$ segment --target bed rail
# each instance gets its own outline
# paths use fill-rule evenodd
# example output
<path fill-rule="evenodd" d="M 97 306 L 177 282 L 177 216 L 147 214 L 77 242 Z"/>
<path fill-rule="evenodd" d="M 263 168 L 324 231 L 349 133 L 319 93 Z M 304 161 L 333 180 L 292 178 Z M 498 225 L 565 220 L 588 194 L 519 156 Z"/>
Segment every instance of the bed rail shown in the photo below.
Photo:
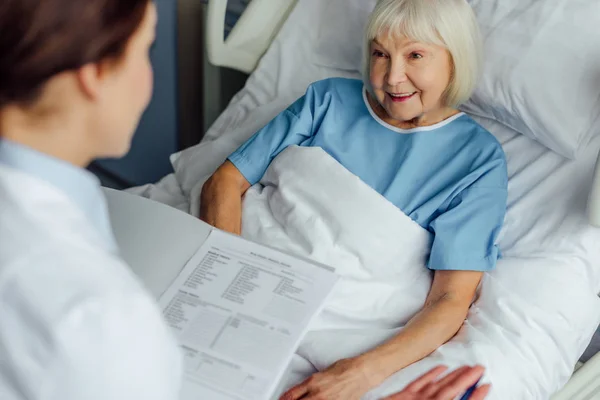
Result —
<path fill-rule="evenodd" d="M 598 353 L 575 372 L 565 387 L 553 396 L 552 396 L 551 400 L 590 400 L 600 398 L 600 353 Z"/>
<path fill-rule="evenodd" d="M 227 0 L 209 0 L 207 11 L 206 36 L 206 47 L 209 62 L 214 65 L 232 68 L 249 74 L 254 70 L 259 60 L 268 48 L 279 29 L 291 11 L 297 0 L 252 0 L 226 39 L 224 39 L 225 17 L 227 9 Z"/>
<path fill-rule="evenodd" d="M 600 153 L 597 160 L 595 171 L 595 177 L 593 182 L 591 191 L 588 203 L 588 213 L 589 219 L 591 224 L 597 227 L 600 227 Z"/>

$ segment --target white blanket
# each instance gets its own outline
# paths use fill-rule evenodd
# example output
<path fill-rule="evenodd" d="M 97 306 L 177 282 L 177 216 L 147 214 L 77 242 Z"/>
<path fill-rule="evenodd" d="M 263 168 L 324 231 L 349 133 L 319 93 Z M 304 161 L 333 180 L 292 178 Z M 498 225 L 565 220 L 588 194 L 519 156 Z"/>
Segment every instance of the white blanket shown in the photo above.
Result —
<path fill-rule="evenodd" d="M 422 307 L 431 283 L 431 275 L 425 266 L 430 244 L 430 234 L 320 149 L 292 147 L 283 152 L 271 165 L 260 183 L 249 190 L 244 200 L 243 235 L 247 238 L 331 265 L 342 277 L 325 310 L 318 318 L 297 352 L 298 356 L 321 370 L 339 359 L 353 356 L 372 348 L 395 334 Z M 582 260 L 546 254 L 542 257 L 508 258 L 499 261 L 496 271 L 485 275 L 476 300 L 464 325 L 455 338 L 425 359 L 401 371 L 363 398 L 374 399 L 399 390 L 418 375 L 435 365 L 444 364 L 453 368 L 466 364 L 482 364 L 488 368 L 485 380 L 494 384 L 490 399 L 546 399 L 567 381 L 577 360 L 592 335 L 589 321 L 600 319 L 600 303 L 593 290 L 585 291 L 587 277 L 576 264 Z M 304 367 L 299 371 L 290 371 L 287 386 L 296 383 L 312 371 Z M 542 273 L 545 277 L 543 286 L 537 284 Z M 571 297 L 568 305 L 560 301 L 565 296 Z M 560 291 L 561 297 L 553 296 Z"/>
<path fill-rule="evenodd" d="M 341 278 L 323 314 L 313 326 L 313 330 L 348 328 L 385 329 L 396 328 L 407 322 L 423 305 L 431 284 L 431 273 L 424 267 L 431 245 L 430 233 L 424 229 L 339 164 L 320 148 L 292 147 L 287 149 L 275 159 L 259 185 L 252 187 L 245 196 L 243 210 L 243 237 L 333 266 Z"/>

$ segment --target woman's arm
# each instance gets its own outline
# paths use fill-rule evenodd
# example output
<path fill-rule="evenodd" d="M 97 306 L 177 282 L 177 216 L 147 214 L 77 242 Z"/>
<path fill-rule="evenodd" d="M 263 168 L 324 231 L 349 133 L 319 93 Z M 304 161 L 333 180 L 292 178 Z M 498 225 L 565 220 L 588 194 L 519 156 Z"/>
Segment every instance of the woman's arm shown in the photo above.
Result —
<path fill-rule="evenodd" d="M 482 276 L 482 272 L 470 271 L 439 270 L 435 272 L 433 284 L 424 307 L 406 326 L 397 336 L 380 346 L 353 359 L 340 360 L 324 371 L 313 375 L 307 380 L 291 389 L 282 396 L 283 400 L 312 399 L 344 400 L 359 399 L 364 393 L 377 386 L 394 373 L 427 356 L 454 336 L 464 322 Z"/>
<path fill-rule="evenodd" d="M 361 364 L 366 368 L 376 385 L 398 371 L 430 354 L 453 337 L 463 324 L 483 273 L 478 271 L 437 270 L 434 276 L 433 284 L 424 307 L 406 326 L 397 336 L 384 344 L 360 356 L 363 360 Z"/>
<path fill-rule="evenodd" d="M 227 161 L 218 169 L 204 185 L 200 197 L 200 218 L 211 225 L 223 230 L 236 234 L 241 234 L 241 221 L 242 197 L 249 187 L 259 182 L 275 157 L 288 147 L 294 145 L 301 145 L 312 137 L 316 132 L 313 128 L 314 115 L 321 116 L 327 112 L 327 106 L 323 100 L 331 89 L 329 81 L 321 81 L 309 86 L 306 93 L 278 115 L 229 156 Z"/>
<path fill-rule="evenodd" d="M 217 170 L 204 185 L 201 194 L 200 218 L 209 224 L 219 229 L 239 235 L 241 234 L 242 202 L 242 197 L 246 191 L 250 188 L 250 184 L 239 170 L 230 161 L 226 161 Z"/>

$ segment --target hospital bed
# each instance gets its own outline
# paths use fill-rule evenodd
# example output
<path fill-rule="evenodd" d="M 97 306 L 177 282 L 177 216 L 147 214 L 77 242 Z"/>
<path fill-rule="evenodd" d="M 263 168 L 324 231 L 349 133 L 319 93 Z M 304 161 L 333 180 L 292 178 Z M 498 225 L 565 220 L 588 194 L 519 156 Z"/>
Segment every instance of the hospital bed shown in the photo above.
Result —
<path fill-rule="evenodd" d="M 193 214 L 197 213 L 195 201 L 198 197 L 202 179 L 195 172 L 200 165 L 218 165 L 218 161 L 303 93 L 309 83 L 331 76 L 359 78 L 357 71 L 333 68 L 314 59 L 313 47 L 318 39 L 311 24 L 313 18 L 306 9 L 308 0 L 253 0 L 225 40 L 223 34 L 227 0 L 212 0 L 208 3 L 206 46 L 210 62 L 216 65 L 232 68 L 251 74 L 245 88 L 234 97 L 228 107 L 207 133 L 201 146 L 213 146 L 200 160 L 194 148 L 172 156 L 175 173 L 157 184 L 132 190 L 138 194 L 154 199 Z M 587 243 L 596 243 L 577 256 L 585 259 L 590 284 L 600 291 L 600 233 L 587 225 L 589 220 L 600 226 L 600 162 L 594 179 L 593 168 L 600 145 L 600 136 L 590 142 L 585 155 L 574 161 L 568 161 L 532 140 L 492 120 L 478 119 L 503 144 L 509 164 L 509 210 L 506 223 L 511 234 L 500 235 L 501 244 L 511 252 L 525 249 L 538 243 L 551 243 L 550 234 L 560 230 L 562 245 L 578 248 L 578 235 L 585 235 Z M 109 202 L 118 239 L 127 250 L 124 257 L 135 267 L 140 265 L 139 274 L 157 296 L 205 236 L 205 228 L 202 224 L 161 205 L 149 205 L 145 199 L 129 198 L 125 193 L 109 192 Z M 552 396 L 552 400 L 578 400 L 600 398 L 600 352 L 578 364 L 569 382 L 557 393 Z M 142 244 L 131 239 L 135 225 L 128 222 L 135 213 L 145 207 L 148 214 L 158 215 L 158 221 L 144 220 L 144 230 L 137 226 L 135 230 L 154 237 L 150 243 Z M 140 255 L 151 250 L 162 249 L 163 259 L 149 258 Z M 170 227 L 177 230 L 177 242 L 168 234 Z M 598 324 L 590 320 L 590 332 Z"/>

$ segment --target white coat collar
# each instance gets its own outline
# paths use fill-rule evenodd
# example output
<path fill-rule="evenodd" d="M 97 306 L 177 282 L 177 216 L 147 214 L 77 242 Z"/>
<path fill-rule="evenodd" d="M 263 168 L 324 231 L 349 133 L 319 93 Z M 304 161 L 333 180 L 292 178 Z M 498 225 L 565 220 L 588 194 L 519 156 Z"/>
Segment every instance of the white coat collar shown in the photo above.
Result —
<path fill-rule="evenodd" d="M 86 170 L 14 142 L 4 139 L 0 139 L 0 164 L 17 170 L 47 182 L 61 191 L 80 208 L 102 237 L 110 248 L 116 249 L 116 244 L 108 216 L 106 201 L 102 192 L 100 182 L 93 174 Z"/>

